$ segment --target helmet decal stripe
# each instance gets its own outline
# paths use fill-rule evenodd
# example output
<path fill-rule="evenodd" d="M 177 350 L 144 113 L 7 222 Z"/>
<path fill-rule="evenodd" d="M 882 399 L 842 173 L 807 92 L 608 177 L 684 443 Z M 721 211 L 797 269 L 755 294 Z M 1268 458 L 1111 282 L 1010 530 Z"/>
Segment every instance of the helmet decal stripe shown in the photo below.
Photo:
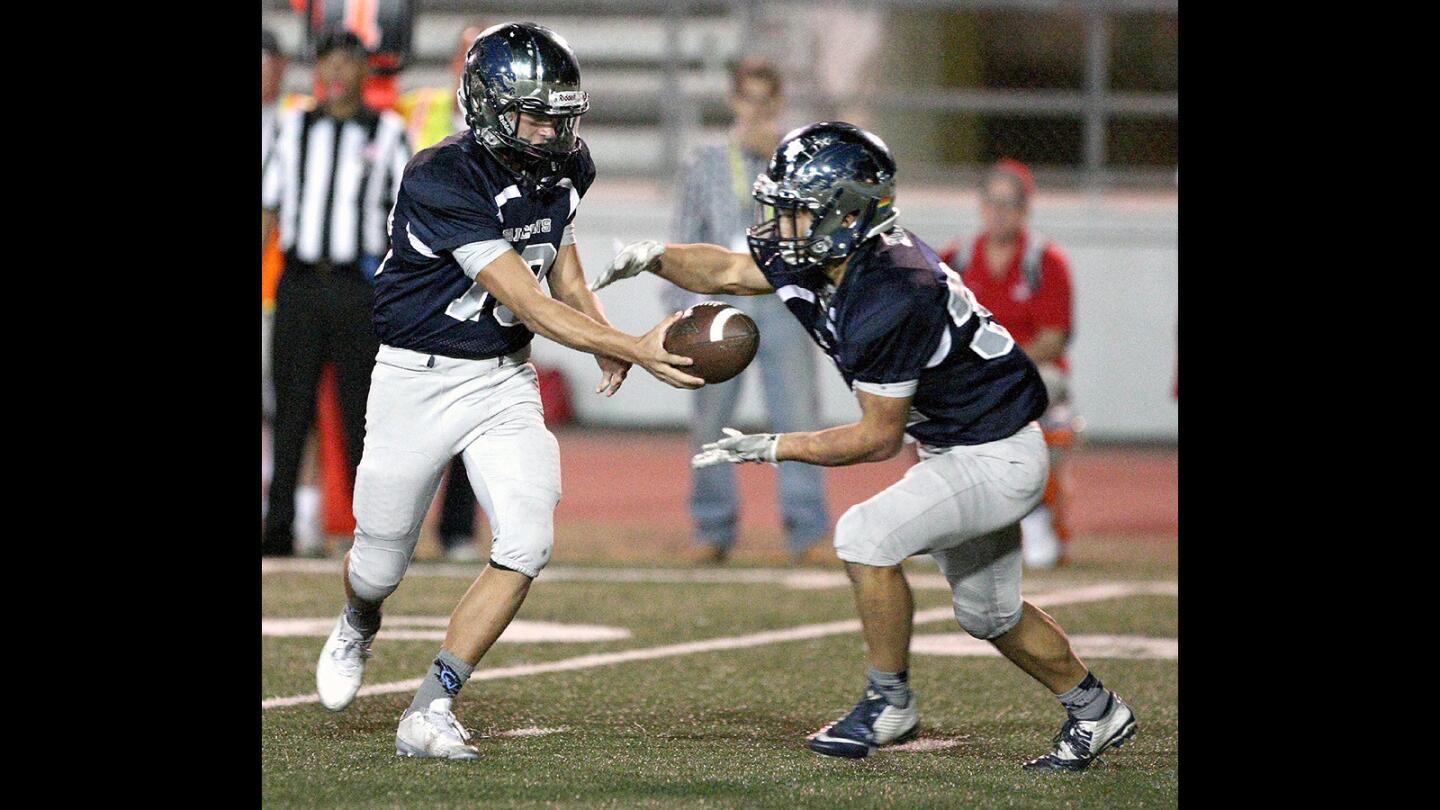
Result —
<path fill-rule="evenodd" d="M 823 122 L 796 129 L 785 136 L 773 155 L 765 172 L 755 180 L 751 194 L 757 204 L 755 225 L 746 234 L 756 264 L 773 272 L 809 273 L 842 260 L 854 253 L 863 243 L 894 226 L 897 212 L 893 209 L 895 162 L 885 142 L 867 131 L 843 122 Z M 801 234 L 796 226 L 800 211 L 810 212 L 809 232 Z"/>

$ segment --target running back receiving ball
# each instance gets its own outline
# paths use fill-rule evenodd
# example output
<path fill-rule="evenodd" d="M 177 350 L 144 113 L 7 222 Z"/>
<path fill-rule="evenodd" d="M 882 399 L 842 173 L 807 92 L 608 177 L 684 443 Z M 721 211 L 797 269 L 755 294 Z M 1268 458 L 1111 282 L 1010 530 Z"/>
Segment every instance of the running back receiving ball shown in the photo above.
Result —
<path fill-rule="evenodd" d="M 951 586 L 956 620 L 971 636 L 990 641 L 1008 660 L 1049 689 L 1069 715 L 1049 752 L 1024 763 L 1028 769 L 1073 771 L 1085 769 L 1105 750 L 1122 745 L 1136 733 L 1135 714 L 1077 658 L 1059 624 L 1021 596 L 1020 520 L 1040 502 L 1048 470 L 1048 452 L 1036 421 L 1048 404 L 1046 389 L 1034 364 L 964 284 L 916 234 L 899 225 L 894 203 L 896 165 L 888 147 L 874 135 L 847 123 L 823 122 L 788 133 L 753 186 L 757 223 L 748 231 L 749 255 L 706 244 L 676 245 L 642 242 L 625 247 L 591 289 L 648 271 L 695 293 L 778 294 L 854 390 L 862 415 L 859 421 L 821 431 L 747 435 L 731 429 L 692 459 L 692 465 L 796 461 L 828 467 L 884 460 L 897 455 L 907 434 L 919 444 L 920 461 L 892 486 L 846 511 L 835 526 L 834 545 L 853 583 L 869 663 L 864 694 L 849 713 L 810 736 L 807 747 L 823 755 L 859 758 L 918 733 L 918 707 L 908 679 L 913 600 L 901 563 L 918 554 L 932 554 Z"/>

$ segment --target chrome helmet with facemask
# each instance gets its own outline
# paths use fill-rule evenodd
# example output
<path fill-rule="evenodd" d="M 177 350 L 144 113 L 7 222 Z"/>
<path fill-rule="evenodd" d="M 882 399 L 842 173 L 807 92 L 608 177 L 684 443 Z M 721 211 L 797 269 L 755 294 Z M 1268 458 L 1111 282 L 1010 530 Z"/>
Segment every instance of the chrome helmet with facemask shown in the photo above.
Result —
<path fill-rule="evenodd" d="M 564 174 L 568 160 L 584 144 L 577 136 L 579 117 L 589 110 L 588 94 L 581 88 L 579 65 L 568 43 L 558 33 L 534 23 L 506 23 L 490 27 L 479 35 L 469 49 L 456 98 L 476 141 L 523 179 L 541 189 L 555 185 Z M 520 113 L 549 116 L 554 122 L 554 138 L 545 144 L 532 144 L 518 135 Z"/>
<path fill-rule="evenodd" d="M 876 135 L 844 122 L 821 122 L 794 130 L 783 138 L 764 173 L 758 176 L 751 193 L 756 203 L 756 222 L 746 233 L 752 257 L 771 280 L 793 278 L 796 283 L 815 282 L 824 267 L 843 260 L 868 240 L 893 227 L 897 216 L 893 206 L 896 165 L 888 147 Z M 808 229 L 802 233 L 796 227 L 795 214 L 803 209 L 813 216 Z"/>

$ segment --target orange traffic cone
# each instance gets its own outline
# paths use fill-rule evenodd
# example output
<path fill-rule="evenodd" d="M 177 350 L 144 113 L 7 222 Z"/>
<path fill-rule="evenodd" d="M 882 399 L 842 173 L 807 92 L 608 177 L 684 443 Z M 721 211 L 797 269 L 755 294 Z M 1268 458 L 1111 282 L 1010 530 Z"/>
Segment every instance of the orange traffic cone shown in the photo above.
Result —
<path fill-rule="evenodd" d="M 355 528 L 351 501 L 353 484 L 350 479 L 343 422 L 338 401 L 338 389 L 333 365 L 327 365 L 323 371 L 317 397 L 317 429 L 319 434 L 320 474 L 324 505 L 324 530 L 330 534 L 351 534 Z"/>

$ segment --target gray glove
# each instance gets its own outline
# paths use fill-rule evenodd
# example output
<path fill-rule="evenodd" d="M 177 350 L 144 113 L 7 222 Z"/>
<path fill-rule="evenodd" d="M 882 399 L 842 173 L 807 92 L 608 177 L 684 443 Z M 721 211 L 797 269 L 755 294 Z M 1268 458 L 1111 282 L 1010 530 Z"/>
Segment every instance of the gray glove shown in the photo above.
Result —
<path fill-rule="evenodd" d="M 778 445 L 778 434 L 744 434 L 737 430 L 727 427 L 722 430 L 729 437 L 702 446 L 702 452 L 692 457 L 692 467 L 701 468 L 723 463 L 759 462 L 777 464 L 776 453 Z"/>
<path fill-rule="evenodd" d="M 591 291 L 596 291 L 616 281 L 632 277 L 646 271 L 653 272 L 660 267 L 660 256 L 664 253 L 665 245 L 652 239 L 632 243 L 622 248 L 612 261 L 611 265 L 601 274 L 591 286 Z"/>

